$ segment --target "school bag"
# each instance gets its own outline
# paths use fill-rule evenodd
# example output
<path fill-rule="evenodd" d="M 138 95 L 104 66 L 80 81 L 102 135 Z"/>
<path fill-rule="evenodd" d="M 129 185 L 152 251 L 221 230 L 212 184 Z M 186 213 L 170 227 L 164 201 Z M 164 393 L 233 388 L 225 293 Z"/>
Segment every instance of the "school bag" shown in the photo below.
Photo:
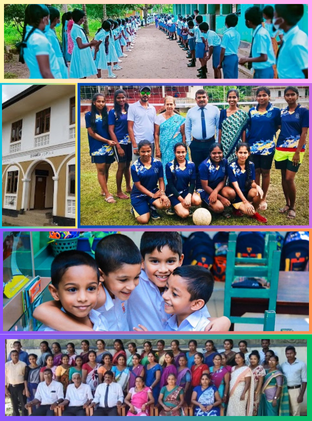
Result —
<path fill-rule="evenodd" d="M 244 258 L 248 257 L 255 258 L 262 258 L 264 253 L 265 243 L 265 233 L 261 232 L 240 232 L 237 237 L 236 246 L 236 256 L 239 258 Z"/>
<path fill-rule="evenodd" d="M 281 259 L 280 270 L 285 271 L 305 271 L 307 263 L 309 259 L 309 231 L 300 231 L 298 232 L 288 232 L 285 237 L 284 244 L 282 250 Z"/>
<path fill-rule="evenodd" d="M 225 282 L 226 260 L 228 248 L 229 232 L 219 232 L 214 235 L 213 239 L 214 247 L 214 255 L 213 264 L 211 269 L 211 273 L 212 273 L 215 281 L 220 282 Z"/>
<path fill-rule="evenodd" d="M 214 245 L 213 241 L 207 233 L 203 232 L 193 232 L 188 238 L 184 239 L 183 248 L 184 260 L 183 265 L 196 265 L 204 267 L 210 269 L 213 263 L 214 251 Z"/>

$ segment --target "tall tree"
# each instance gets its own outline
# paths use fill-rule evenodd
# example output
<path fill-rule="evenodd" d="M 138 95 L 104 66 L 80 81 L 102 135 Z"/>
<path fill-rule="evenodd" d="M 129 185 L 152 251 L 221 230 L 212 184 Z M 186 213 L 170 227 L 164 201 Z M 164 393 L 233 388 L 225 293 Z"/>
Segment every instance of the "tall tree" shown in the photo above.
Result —
<path fill-rule="evenodd" d="M 107 13 L 106 4 L 103 4 L 103 20 L 106 20 L 107 18 Z"/>
<path fill-rule="evenodd" d="M 85 20 L 83 26 L 84 30 L 87 35 L 89 35 L 88 19 L 87 17 L 86 4 L 82 4 L 82 8 L 85 15 Z"/>

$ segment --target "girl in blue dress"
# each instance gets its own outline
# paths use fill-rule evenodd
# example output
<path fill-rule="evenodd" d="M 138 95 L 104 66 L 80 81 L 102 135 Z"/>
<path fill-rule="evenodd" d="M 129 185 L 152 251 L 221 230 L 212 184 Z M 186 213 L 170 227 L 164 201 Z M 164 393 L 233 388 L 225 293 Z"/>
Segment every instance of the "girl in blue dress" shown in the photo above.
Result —
<path fill-rule="evenodd" d="M 97 70 L 94 62 L 94 58 L 92 52 L 91 47 L 99 48 L 100 42 L 93 39 L 89 42 L 85 33 L 81 26 L 85 19 L 85 15 L 83 10 L 75 9 L 72 13 L 72 17 L 74 22 L 71 32 L 71 36 L 74 44 L 70 67 L 70 78 L 85 78 L 89 76 L 97 75 Z"/>
<path fill-rule="evenodd" d="M 154 396 L 155 404 L 156 402 L 157 404 L 160 391 L 160 381 L 161 377 L 162 369 L 161 365 L 157 362 L 157 358 L 155 355 L 154 351 L 150 351 L 148 354 L 148 363 L 146 367 L 146 380 L 145 384 L 152 390 L 153 398 Z"/>
<path fill-rule="evenodd" d="M 210 210 L 216 213 L 220 213 L 224 212 L 225 208 L 230 206 L 235 197 L 235 191 L 229 187 L 225 185 L 226 178 L 228 173 L 228 167 L 227 160 L 223 156 L 223 149 L 221 144 L 217 143 L 213 143 L 210 148 L 209 157 L 202 162 L 199 166 L 199 174 L 201 186 L 199 190 L 202 200 Z M 229 217 L 228 212 L 223 216 Z"/>
<path fill-rule="evenodd" d="M 230 164 L 227 168 L 230 185 L 235 191 L 236 195 L 233 203 L 233 207 L 240 212 L 240 215 L 246 215 L 261 222 L 267 223 L 267 219 L 260 215 L 257 211 L 261 198 L 263 195 L 262 189 L 255 183 L 255 167 L 254 163 L 250 161 L 250 148 L 249 144 L 242 142 L 237 145 L 236 150 L 237 159 Z"/>
<path fill-rule="evenodd" d="M 113 37 L 111 31 L 111 23 L 109 20 L 105 20 L 102 25 L 103 33 L 101 31 L 101 38 L 105 44 L 104 49 L 106 55 L 106 59 L 108 72 L 108 78 L 114 78 L 118 77 L 112 72 L 112 67 L 114 63 L 118 60 L 117 56 L 115 56 L 115 51 L 113 42 Z"/>
<path fill-rule="evenodd" d="M 19 61 L 26 64 L 30 72 L 29 78 L 34 79 L 49 78 L 47 79 L 62 78 L 62 76 L 56 55 L 50 42 L 44 34 L 45 28 L 49 26 L 49 10 L 47 6 L 38 4 L 31 4 L 26 7 L 25 12 L 24 26 L 23 30 L 22 41 L 18 46 L 20 53 Z"/>
<path fill-rule="evenodd" d="M 114 203 L 116 202 L 113 196 L 108 189 L 107 183 L 110 165 L 114 162 L 113 146 L 115 146 L 115 142 L 110 139 L 108 131 L 108 114 L 104 95 L 100 94 L 95 94 L 92 99 L 91 112 L 87 112 L 85 115 L 86 125 L 88 132 L 88 139 L 91 158 L 91 162 L 96 164 L 98 181 L 101 187 L 103 196 L 105 196 L 105 201 L 108 203 Z"/>
<path fill-rule="evenodd" d="M 71 58 L 71 54 L 69 53 L 68 44 L 68 35 L 67 30 L 68 32 L 68 25 L 69 21 L 73 22 L 72 19 L 72 14 L 71 12 L 67 12 L 62 15 L 62 51 L 67 64 L 67 62 L 70 62 Z"/>
<path fill-rule="evenodd" d="M 222 402 L 218 391 L 216 387 L 212 385 L 208 374 L 205 373 L 201 375 L 200 385 L 195 387 L 193 391 L 192 396 L 191 403 L 195 406 L 194 411 L 194 416 L 220 416 L 220 406 Z"/>
<path fill-rule="evenodd" d="M 103 27 L 99 28 L 95 35 L 94 39 L 100 42 L 99 48 L 94 50 L 94 57 L 95 63 L 97 70 L 97 77 L 100 78 L 102 77 L 102 70 L 108 70 L 107 55 L 108 50 L 109 46 L 109 37 L 103 28 Z M 111 73 L 111 68 L 110 71 Z"/>
<path fill-rule="evenodd" d="M 174 151 L 175 157 L 172 161 L 167 163 L 165 168 L 167 181 L 166 193 L 170 200 L 172 208 L 179 217 L 184 219 L 190 216 L 190 206 L 198 206 L 201 204 L 201 200 L 198 194 L 194 192 L 196 181 L 196 168 L 194 163 L 186 159 L 187 149 L 186 145 L 182 142 L 174 144 Z M 170 216 L 173 212 L 167 212 Z"/>
<path fill-rule="evenodd" d="M 46 27 L 45 35 L 50 42 L 52 46 L 56 56 L 62 76 L 62 78 L 67 79 L 68 77 L 68 71 L 67 64 L 63 55 L 60 44 L 54 29 L 60 25 L 60 12 L 54 7 L 49 6 L 50 16 L 50 25 Z"/>

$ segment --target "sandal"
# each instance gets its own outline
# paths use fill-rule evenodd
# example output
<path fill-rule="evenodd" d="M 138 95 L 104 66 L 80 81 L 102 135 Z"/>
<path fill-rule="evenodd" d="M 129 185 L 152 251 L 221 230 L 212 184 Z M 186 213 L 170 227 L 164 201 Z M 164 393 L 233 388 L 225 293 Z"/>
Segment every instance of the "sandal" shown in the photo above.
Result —
<path fill-rule="evenodd" d="M 261 202 L 259 206 L 259 210 L 265 211 L 265 209 L 266 211 L 268 207 L 267 202 L 263 201 L 264 202 Z"/>
<path fill-rule="evenodd" d="M 290 219 L 295 219 L 296 217 L 296 213 L 294 209 L 293 208 L 289 208 L 287 215 L 287 218 Z"/>
<path fill-rule="evenodd" d="M 290 208 L 290 207 L 287 203 L 284 207 L 279 209 L 279 213 L 282 213 L 283 214 L 288 212 Z"/>
<path fill-rule="evenodd" d="M 122 192 L 119 194 L 117 194 L 117 197 L 120 199 L 129 199 L 129 196 Z"/>
<path fill-rule="evenodd" d="M 255 214 L 250 217 L 254 219 L 255 219 L 260 222 L 265 223 L 267 223 L 267 218 L 266 218 L 258 213 L 259 212 L 255 212 Z"/>
<path fill-rule="evenodd" d="M 107 203 L 116 203 L 116 201 L 112 195 L 109 196 L 104 198 Z"/>

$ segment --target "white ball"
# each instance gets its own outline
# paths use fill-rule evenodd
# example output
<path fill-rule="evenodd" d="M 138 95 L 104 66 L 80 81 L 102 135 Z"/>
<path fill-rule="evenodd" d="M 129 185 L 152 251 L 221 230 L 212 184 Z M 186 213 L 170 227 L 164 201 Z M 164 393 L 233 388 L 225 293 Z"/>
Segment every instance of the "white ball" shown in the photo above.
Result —
<path fill-rule="evenodd" d="M 193 217 L 193 221 L 195 225 L 210 225 L 212 218 L 211 214 L 208 209 L 203 208 L 199 208 L 194 212 Z"/>

